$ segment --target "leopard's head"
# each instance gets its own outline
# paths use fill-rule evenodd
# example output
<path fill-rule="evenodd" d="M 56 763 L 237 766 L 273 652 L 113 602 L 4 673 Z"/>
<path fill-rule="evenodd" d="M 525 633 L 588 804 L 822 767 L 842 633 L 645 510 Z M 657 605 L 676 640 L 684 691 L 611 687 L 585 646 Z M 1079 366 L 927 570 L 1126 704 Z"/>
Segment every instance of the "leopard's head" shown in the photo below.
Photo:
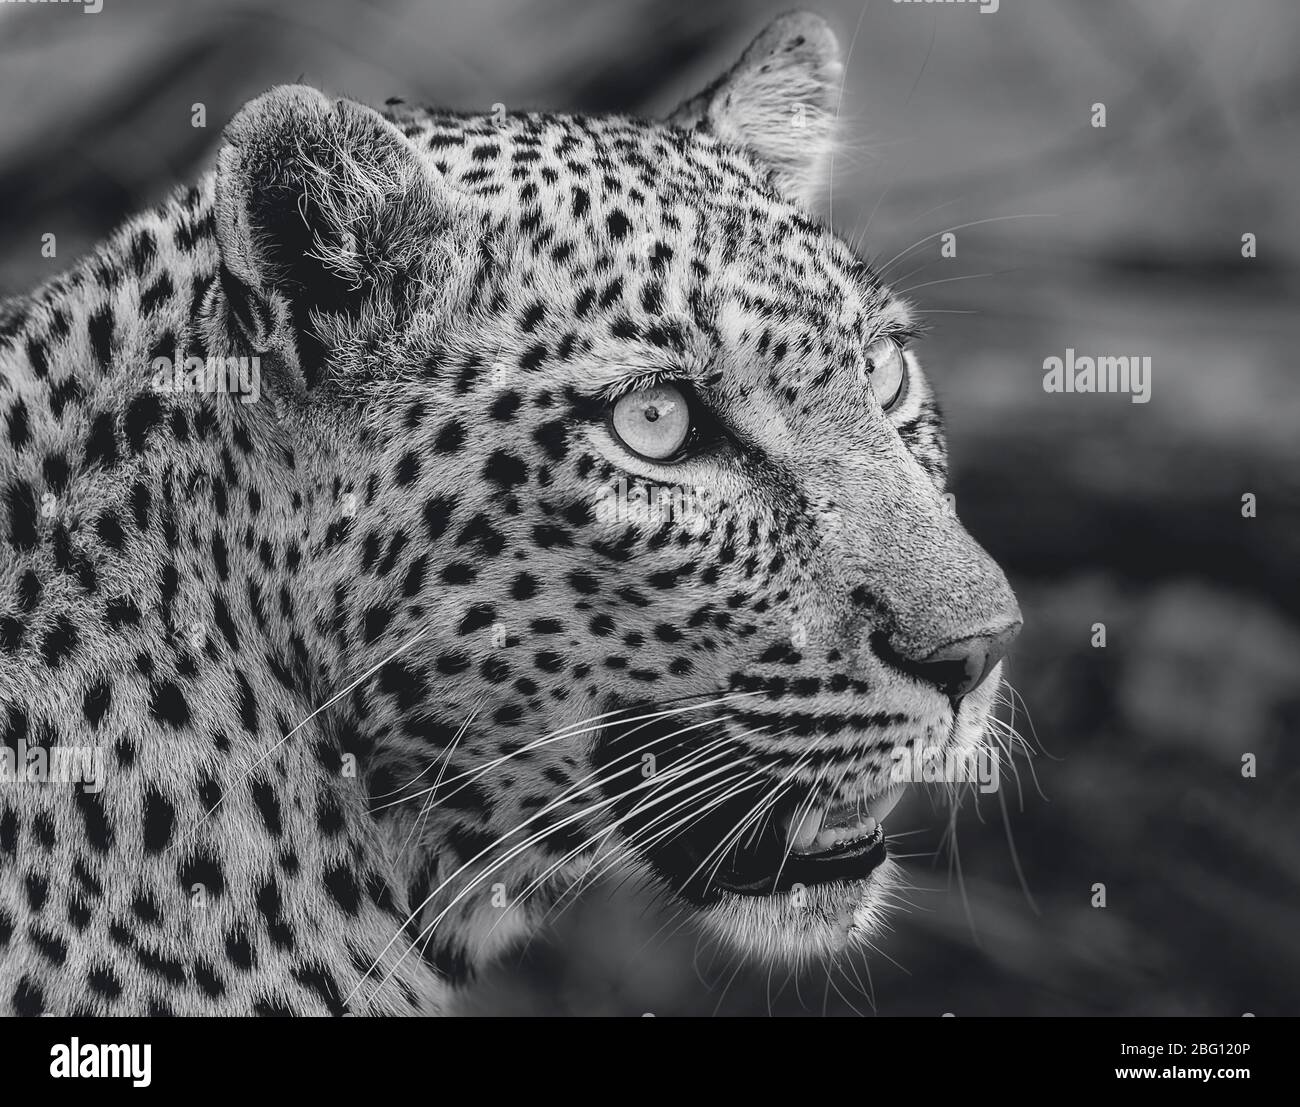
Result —
<path fill-rule="evenodd" d="M 819 18 L 794 14 L 775 21 L 719 80 L 664 121 L 530 114 L 458 115 L 395 106 L 386 115 L 300 87 L 277 89 L 244 108 L 228 129 L 217 177 L 218 227 L 231 325 L 276 364 L 287 425 L 334 465 L 335 490 L 357 508 L 337 533 L 321 614 L 347 627 L 349 673 L 371 672 L 364 725 L 380 737 L 371 774 L 375 810 L 390 810 L 429 858 L 411 892 L 424 924 L 464 929 L 614 866 L 631 865 L 744 945 L 773 954 L 815 953 L 871 926 L 891 867 L 881 824 L 894 800 L 900 751 L 967 751 L 981 741 L 1020 613 L 1003 573 L 960 524 L 945 493 L 946 460 L 938 410 L 913 348 L 913 312 L 812 210 L 825 183 L 841 69 L 835 37 Z"/>

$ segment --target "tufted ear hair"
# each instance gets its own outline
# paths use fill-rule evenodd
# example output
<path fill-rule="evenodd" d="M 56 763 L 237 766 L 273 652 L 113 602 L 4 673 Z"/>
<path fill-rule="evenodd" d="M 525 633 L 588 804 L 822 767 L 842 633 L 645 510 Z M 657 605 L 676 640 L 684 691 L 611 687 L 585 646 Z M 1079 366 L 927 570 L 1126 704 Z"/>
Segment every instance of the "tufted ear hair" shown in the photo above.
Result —
<path fill-rule="evenodd" d="M 724 141 L 744 146 L 771 169 L 778 189 L 787 198 L 808 208 L 820 191 L 832 150 L 842 67 L 837 39 L 822 17 L 802 11 L 780 15 L 757 36 L 733 68 L 700 93 L 680 105 L 667 119 L 673 126 L 708 131 Z"/>
<path fill-rule="evenodd" d="M 277 86 L 244 106 L 225 129 L 216 172 L 216 229 L 222 261 L 221 281 L 230 316 L 257 352 L 277 351 L 302 375 L 298 385 L 310 387 L 321 379 L 323 364 L 322 322 L 332 316 L 358 315 L 379 297 L 398 298 L 417 275 L 446 219 L 437 175 L 403 134 L 373 110 L 345 99 L 334 100 L 307 86 Z"/>

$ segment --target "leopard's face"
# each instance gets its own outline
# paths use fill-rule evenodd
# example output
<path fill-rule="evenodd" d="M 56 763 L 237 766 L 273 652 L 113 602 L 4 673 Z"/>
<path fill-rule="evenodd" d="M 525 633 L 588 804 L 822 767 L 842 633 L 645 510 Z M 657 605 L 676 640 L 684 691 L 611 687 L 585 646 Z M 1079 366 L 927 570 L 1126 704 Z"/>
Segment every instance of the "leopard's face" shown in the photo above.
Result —
<path fill-rule="evenodd" d="M 266 314 L 309 321 L 321 368 L 300 347 L 291 355 L 336 405 L 320 424 L 363 427 L 364 463 L 375 472 L 353 532 L 361 571 L 350 580 L 372 650 L 410 768 L 449 781 L 420 814 L 425 833 L 453 841 L 466 872 L 515 896 L 630 864 L 745 947 L 793 957 L 834 947 L 873 924 L 891 870 L 881 824 L 899 793 L 892 780 L 899 751 L 969 749 L 981 740 L 1019 612 L 1001 571 L 960 525 L 945 494 L 946 459 L 938 412 L 916 353 L 912 312 L 803 202 L 828 121 L 819 100 L 835 82 L 834 43 L 820 22 L 795 16 L 769 30 L 711 95 L 687 104 L 670 125 L 529 115 L 486 120 L 399 110 L 390 123 L 299 90 L 247 109 L 230 148 L 247 151 L 287 113 L 374 143 L 354 164 L 382 166 L 380 193 L 401 182 L 401 228 L 386 227 L 316 187 L 314 253 L 346 257 L 327 271 L 376 262 L 341 293 L 324 273 L 288 281 Z M 233 218 L 221 224 L 224 257 L 236 278 L 265 286 L 264 241 Z M 792 146 L 768 129 L 793 84 L 815 112 Z M 295 312 L 294 298 L 311 294 L 313 313 Z"/>

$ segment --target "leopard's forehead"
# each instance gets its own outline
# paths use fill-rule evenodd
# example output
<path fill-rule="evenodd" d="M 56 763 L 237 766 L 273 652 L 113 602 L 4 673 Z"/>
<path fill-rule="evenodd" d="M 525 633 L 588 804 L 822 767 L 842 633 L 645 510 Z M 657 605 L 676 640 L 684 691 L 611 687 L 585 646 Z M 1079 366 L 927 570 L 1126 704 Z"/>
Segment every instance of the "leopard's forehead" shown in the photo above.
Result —
<path fill-rule="evenodd" d="M 625 117 L 536 114 L 461 115 L 400 107 L 390 116 L 448 188 L 490 217 L 517 247 L 504 267 L 510 276 L 492 304 L 491 318 L 519 318 L 523 333 L 560 325 L 555 345 L 563 355 L 543 366 L 543 378 L 560 371 L 591 384 L 616 384 L 629 360 L 648 368 L 685 370 L 714 361 L 722 387 L 769 392 L 791 407 L 792 389 L 814 381 L 836 408 L 856 408 L 858 358 L 875 336 L 911 327 L 910 310 L 831 228 L 777 192 L 769 170 L 746 153 L 705 133 Z M 517 360 L 532 366 L 534 345 L 524 340 Z"/>
<path fill-rule="evenodd" d="M 392 120 L 418 148 L 427 151 L 438 171 L 455 187 L 483 198 L 499 197 L 506 203 L 529 203 L 546 199 L 547 186 L 565 190 L 577 186 L 586 189 L 590 201 L 620 197 L 628 204 L 660 217 L 682 205 L 724 207 L 741 198 L 752 202 L 771 195 L 766 173 L 740 151 L 718 142 L 712 136 L 619 115 L 590 116 L 544 113 L 458 114 L 401 108 Z"/>
<path fill-rule="evenodd" d="M 687 253 L 693 276 L 716 292 L 747 296 L 754 308 L 778 319 L 797 303 L 823 329 L 844 325 L 860 331 L 864 318 L 890 302 L 881 282 L 847 244 L 826 225 L 777 193 L 768 170 L 742 151 L 707 134 L 621 116 L 587 116 L 544 114 L 463 115 L 401 108 L 393 119 L 449 185 L 533 234 L 533 253 L 564 261 L 593 241 L 606 250 L 604 264 L 613 265 L 623 253 L 653 263 L 665 250 Z"/>

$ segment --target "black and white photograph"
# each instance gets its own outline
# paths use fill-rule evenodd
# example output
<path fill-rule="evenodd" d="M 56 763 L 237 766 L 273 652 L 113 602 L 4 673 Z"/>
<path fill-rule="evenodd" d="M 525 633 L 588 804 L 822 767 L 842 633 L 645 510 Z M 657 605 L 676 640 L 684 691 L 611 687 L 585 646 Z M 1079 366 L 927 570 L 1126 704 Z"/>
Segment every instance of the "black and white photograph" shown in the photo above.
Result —
<path fill-rule="evenodd" d="M 1089 1058 L 1108 1082 L 1250 1082 L 1252 1020 L 1300 1014 L 1300 331 L 1300 220 L 1300 8 L 1286 0 L 830 0 L 798 10 L 757 0 L 2 0 L 0 36 L 0 1013 L 65 1020 L 32 1072 L 145 1086 L 167 1045 L 108 1017 L 798 1017 L 911 1018 L 1079 1020 L 1126 1029 Z"/>

